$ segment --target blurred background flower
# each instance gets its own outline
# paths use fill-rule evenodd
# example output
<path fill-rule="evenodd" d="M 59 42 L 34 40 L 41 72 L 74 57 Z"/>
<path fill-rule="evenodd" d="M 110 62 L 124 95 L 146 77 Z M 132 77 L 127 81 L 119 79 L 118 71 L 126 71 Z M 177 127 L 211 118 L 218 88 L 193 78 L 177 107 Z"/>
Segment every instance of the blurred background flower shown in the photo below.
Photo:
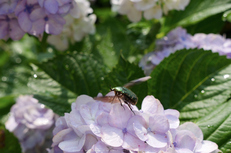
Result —
<path fill-rule="evenodd" d="M 33 96 L 25 95 L 27 96 L 21 96 L 17 98 L 16 102 L 17 103 L 12 106 L 9 119 L 8 120 L 5 124 L 6 128 L 10 131 L 14 133 L 14 134 L 19 140 L 23 152 L 30 153 L 41 152 L 45 152 L 47 147 L 48 148 L 51 144 L 51 140 L 52 136 L 51 132 L 54 126 L 56 116 L 51 109 L 46 108 L 43 104 L 39 104 L 37 99 L 33 98 Z"/>
<path fill-rule="evenodd" d="M 156 19 L 160 19 L 164 13 L 166 15 L 171 10 L 184 10 L 187 5 L 188 5 L 190 1 L 188 0 L 111 0 L 112 10 L 113 11 L 118 12 L 118 13 L 123 15 L 127 15 L 130 21 L 135 22 L 137 22 L 141 20 L 142 16 L 143 15 L 145 19 L 149 20 L 154 18 Z"/>
<path fill-rule="evenodd" d="M 227 39 L 218 34 L 208 34 L 198 33 L 193 36 L 189 34 L 188 34 L 186 30 L 180 27 L 178 27 L 169 32 L 165 37 L 156 41 L 156 47 L 154 51 L 147 54 L 142 58 L 139 64 L 139 65 L 144 71 L 146 75 L 150 75 L 152 71 L 164 58 L 169 56 L 170 54 L 182 49 L 191 49 L 195 48 L 207 50 L 210 50 L 215 53 L 219 53 L 219 55 L 225 55 L 228 57 L 226 58 L 231 58 L 231 39 Z"/>

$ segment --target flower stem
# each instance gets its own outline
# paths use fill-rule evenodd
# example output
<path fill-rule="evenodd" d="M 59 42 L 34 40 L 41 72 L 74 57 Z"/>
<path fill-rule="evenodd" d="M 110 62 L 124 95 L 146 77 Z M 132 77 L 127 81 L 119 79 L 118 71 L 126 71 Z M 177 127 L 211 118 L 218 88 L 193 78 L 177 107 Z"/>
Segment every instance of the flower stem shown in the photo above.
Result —
<path fill-rule="evenodd" d="M 41 43 L 42 52 L 46 52 L 47 48 L 47 42 L 48 34 L 44 32 L 44 33 Z"/>

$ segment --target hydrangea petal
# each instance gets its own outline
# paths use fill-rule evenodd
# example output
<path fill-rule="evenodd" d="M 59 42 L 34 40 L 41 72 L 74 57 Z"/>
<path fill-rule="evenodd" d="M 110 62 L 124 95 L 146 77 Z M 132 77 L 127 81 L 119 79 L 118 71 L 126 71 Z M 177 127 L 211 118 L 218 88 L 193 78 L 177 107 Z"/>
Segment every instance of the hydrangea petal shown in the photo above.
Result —
<path fill-rule="evenodd" d="M 193 134 L 192 132 L 185 130 L 181 130 L 177 132 L 175 139 L 176 147 L 179 148 L 185 148 L 191 150 L 193 150 L 195 146 L 196 142 L 196 138 Z"/>
<path fill-rule="evenodd" d="M 157 99 L 153 96 L 146 96 L 143 101 L 142 103 L 141 110 L 146 113 L 150 114 L 159 113 L 163 113 L 164 111 L 164 109 L 162 105 L 158 99 Z"/>
<path fill-rule="evenodd" d="M 133 125 L 135 133 L 140 140 L 145 141 L 148 139 L 147 132 L 146 126 L 145 128 L 144 125 L 140 124 L 139 122 L 135 122 Z"/>
<path fill-rule="evenodd" d="M 62 7 L 59 7 L 58 13 L 61 14 L 67 14 L 69 11 L 71 7 L 71 5 L 69 4 L 65 4 L 67 5 L 63 5 Z"/>
<path fill-rule="evenodd" d="M 197 137 L 200 142 L 203 141 L 203 134 L 201 130 L 195 123 L 191 122 L 187 122 L 185 123 L 181 125 L 180 125 L 178 129 L 181 130 L 186 130 L 190 131 Z"/>
<path fill-rule="evenodd" d="M 45 32 L 49 34 L 57 35 L 61 33 L 63 28 L 63 25 L 56 22 L 54 19 L 50 18 L 49 19 L 45 25 Z"/>
<path fill-rule="evenodd" d="M 43 19 L 46 15 L 45 10 L 42 8 L 38 8 L 34 10 L 33 10 L 30 15 L 31 16 L 29 16 L 31 21 L 33 22 L 39 20 L 39 19 Z"/>
<path fill-rule="evenodd" d="M 115 104 L 114 104 L 110 113 L 109 118 L 109 124 L 112 126 L 117 127 L 121 129 L 122 129 L 127 126 L 127 123 L 130 118 L 132 115 L 132 113 L 127 106 L 127 105 L 120 106 L 122 105 L 118 103 L 117 103 Z"/>
<path fill-rule="evenodd" d="M 103 126 L 101 129 L 101 135 L 102 141 L 108 145 L 109 145 L 113 147 L 120 147 L 123 143 L 123 135 L 122 130 L 117 128 L 106 125 L 107 126 Z"/>
<path fill-rule="evenodd" d="M 99 108 L 98 109 L 99 103 L 94 102 L 90 102 L 86 105 L 82 105 L 80 108 L 80 113 L 86 124 L 91 124 L 95 123 L 95 118 Z"/>
<path fill-rule="evenodd" d="M 93 101 L 95 100 L 91 97 L 87 95 L 81 95 L 79 96 L 78 96 L 75 102 L 76 103 L 72 103 L 72 110 L 78 110 L 79 109 L 81 105 L 86 104 L 89 102 Z"/>
<path fill-rule="evenodd" d="M 58 7 L 58 2 L 55 0 L 45 0 L 44 5 L 44 6 L 49 13 L 53 14 L 57 13 L 59 6 Z"/>
<path fill-rule="evenodd" d="M 155 133 L 155 134 L 151 132 L 150 132 L 146 135 L 148 136 L 148 140 L 146 142 L 151 146 L 155 148 L 162 148 L 166 146 L 168 141 L 168 139 L 166 135 L 165 134 L 161 134 Z"/>
<path fill-rule="evenodd" d="M 132 136 L 134 135 L 129 134 L 125 134 L 124 137 L 124 142 L 122 146 L 124 148 L 128 150 L 138 151 L 143 150 L 144 150 L 144 149 L 146 146 L 146 144 L 142 141 L 136 137 Z"/>
<path fill-rule="evenodd" d="M 73 130 L 70 128 L 62 130 L 61 131 L 54 135 L 53 140 L 53 146 L 57 144 L 63 140 L 63 136 L 64 137 Z"/>
<path fill-rule="evenodd" d="M 76 152 L 81 150 L 85 142 L 85 140 L 86 136 L 83 136 L 83 137 L 70 140 L 68 140 L 60 142 L 58 146 L 59 146 L 59 148 L 66 152 Z"/>
<path fill-rule="evenodd" d="M 8 30 L 7 31 L 8 28 L 8 22 L 4 21 L 5 20 L 0 20 L 0 39 L 3 39 L 8 33 L 7 34 Z"/>
<path fill-rule="evenodd" d="M 214 151 L 218 149 L 218 145 L 215 143 L 207 140 L 203 140 L 202 143 L 202 144 L 201 148 L 196 148 L 196 152 L 199 153 L 203 153 L 208 152 L 209 153 Z"/>
<path fill-rule="evenodd" d="M 30 19 L 29 18 L 28 14 L 24 12 L 21 12 L 18 16 L 18 20 L 19 24 L 23 31 L 28 32 L 30 31 L 32 27 L 32 23 Z"/>
<path fill-rule="evenodd" d="M 156 116 L 151 116 L 149 119 L 149 126 L 151 129 L 153 131 L 161 133 L 166 133 L 169 129 L 169 123 L 166 117 L 162 115 L 154 115 Z"/>

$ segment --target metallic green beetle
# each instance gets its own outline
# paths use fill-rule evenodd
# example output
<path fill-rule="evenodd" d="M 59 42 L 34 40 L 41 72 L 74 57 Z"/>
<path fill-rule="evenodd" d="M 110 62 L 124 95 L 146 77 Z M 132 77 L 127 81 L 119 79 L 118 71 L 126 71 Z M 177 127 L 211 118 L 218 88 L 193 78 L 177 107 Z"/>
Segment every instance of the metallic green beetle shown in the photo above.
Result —
<path fill-rule="evenodd" d="M 122 105 L 121 98 L 124 102 L 124 103 L 128 105 L 131 111 L 135 114 L 132 109 L 131 107 L 131 103 L 132 105 L 136 105 L 138 101 L 138 98 L 135 93 L 132 92 L 132 91 L 125 87 L 114 87 L 109 90 L 116 92 L 115 93 L 115 98 L 116 96 L 119 100 L 121 104 L 122 107 Z"/>

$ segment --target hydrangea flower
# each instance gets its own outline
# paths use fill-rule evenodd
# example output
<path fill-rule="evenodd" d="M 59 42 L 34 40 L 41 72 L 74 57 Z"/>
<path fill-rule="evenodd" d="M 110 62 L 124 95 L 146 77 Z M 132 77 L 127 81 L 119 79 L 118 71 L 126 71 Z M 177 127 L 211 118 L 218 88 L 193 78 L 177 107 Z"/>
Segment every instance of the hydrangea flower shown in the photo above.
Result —
<path fill-rule="evenodd" d="M 17 103 L 12 106 L 9 119 L 8 120 L 5 124 L 6 128 L 10 131 L 14 133 L 14 135 L 18 138 L 22 148 L 23 152 L 29 152 L 33 150 L 37 150 L 44 151 L 48 147 L 51 142 L 51 136 L 50 134 L 54 125 L 55 119 L 55 115 L 51 109 L 47 109 L 43 104 L 39 104 L 37 99 L 33 98 L 33 96 L 25 95 L 27 96 L 21 96 L 17 98 L 16 102 Z"/>
<path fill-rule="evenodd" d="M 189 0 L 144 0 L 111 0 L 112 8 L 112 10 L 124 15 L 127 15 L 130 21 L 131 20 L 133 22 L 137 22 L 141 20 L 143 13 L 144 18 L 148 20 L 155 18 L 155 19 L 159 19 L 161 18 L 163 13 L 166 14 L 171 10 L 184 10 L 187 5 L 189 4 Z"/>
<path fill-rule="evenodd" d="M 11 38 L 15 40 L 21 39 L 24 34 L 27 33 L 38 37 L 43 35 L 44 31 L 45 32 L 52 35 L 57 35 L 61 33 L 63 29 L 65 22 L 64 16 L 68 14 L 75 14 L 77 11 L 79 16 L 82 16 L 82 12 L 87 13 L 92 12 L 92 9 L 86 9 L 83 5 L 79 5 L 84 2 L 81 2 L 87 0 L 78 0 L 79 1 L 78 5 L 75 3 L 77 0 L 9 0 L 2 0 L 0 3 L 0 18 L 1 31 L 3 31 L 1 34 L 0 39 L 6 39 Z M 6 21 L 8 21 L 8 30 L 6 30 Z M 83 37 L 84 34 L 80 33 L 79 37 Z M 11 18 L 12 14 L 14 16 L 12 20 Z M 9 32 L 10 30 L 14 30 L 14 32 Z M 86 21 L 85 17 L 82 21 Z"/>
<path fill-rule="evenodd" d="M 5 15 L 13 13 L 15 8 L 16 7 L 19 0 L 1 0 L 0 5 L 0 15 Z"/>
<path fill-rule="evenodd" d="M 188 49 L 199 48 L 197 49 L 211 50 L 212 52 L 216 52 L 220 54 L 221 55 L 225 55 L 228 57 L 226 58 L 231 58 L 231 39 L 226 39 L 220 35 L 216 34 L 206 34 L 200 33 L 196 34 L 193 36 L 189 34 L 188 34 L 186 30 L 180 27 L 178 27 L 169 32 L 165 37 L 161 39 L 156 41 L 156 47 L 155 51 L 149 53 L 144 56 L 141 60 L 139 64 L 139 65 L 144 71 L 146 75 L 150 75 L 150 74 L 155 67 L 157 65 L 166 57 L 178 50 L 184 49 L 184 48 Z"/>
<path fill-rule="evenodd" d="M 14 40 L 18 40 L 21 39 L 24 35 L 25 33 L 20 27 L 18 23 L 18 21 L 16 17 L 14 15 L 11 14 L 7 15 L 0 15 L 0 39 L 8 40 L 6 39 L 10 38 Z"/>
<path fill-rule="evenodd" d="M 181 153 L 185 151 L 196 153 L 201 153 L 205 150 L 209 153 L 219 150 L 217 144 L 203 139 L 203 134 L 197 125 L 193 123 L 185 123 L 179 126 L 179 111 L 171 109 L 165 110 L 164 109 L 159 100 L 151 96 L 145 97 L 142 103 L 142 108 L 139 110 L 136 106 L 132 106 L 134 114 L 124 102 L 121 107 L 120 100 L 111 102 L 109 96 L 114 96 L 112 92 L 111 92 L 104 97 L 93 98 L 86 95 L 82 95 L 77 98 L 76 102 L 72 103 L 72 109 L 70 113 L 66 113 L 56 121 L 56 126 L 53 131 L 54 134 L 52 148 L 48 151 L 51 153 L 65 152 L 72 153 L 77 153 L 84 152 L 91 153 L 102 152 L 106 153 L 113 152 L 141 152 L 164 153 Z M 102 98 L 104 102 L 98 100 Z"/>
<path fill-rule="evenodd" d="M 95 32 L 95 26 L 94 26 L 96 19 L 96 15 L 94 14 L 87 15 L 93 12 L 92 8 L 90 8 L 90 4 L 89 1 L 83 0 L 76 0 L 73 2 L 73 6 L 74 6 L 71 10 L 69 15 L 65 16 L 64 19 L 66 20 L 66 24 L 65 24 L 61 34 L 57 35 L 53 35 L 49 36 L 47 42 L 53 45 L 59 50 L 63 51 L 67 49 L 69 45 L 69 43 L 73 44 L 76 42 L 80 41 L 88 34 L 94 34 Z"/>

